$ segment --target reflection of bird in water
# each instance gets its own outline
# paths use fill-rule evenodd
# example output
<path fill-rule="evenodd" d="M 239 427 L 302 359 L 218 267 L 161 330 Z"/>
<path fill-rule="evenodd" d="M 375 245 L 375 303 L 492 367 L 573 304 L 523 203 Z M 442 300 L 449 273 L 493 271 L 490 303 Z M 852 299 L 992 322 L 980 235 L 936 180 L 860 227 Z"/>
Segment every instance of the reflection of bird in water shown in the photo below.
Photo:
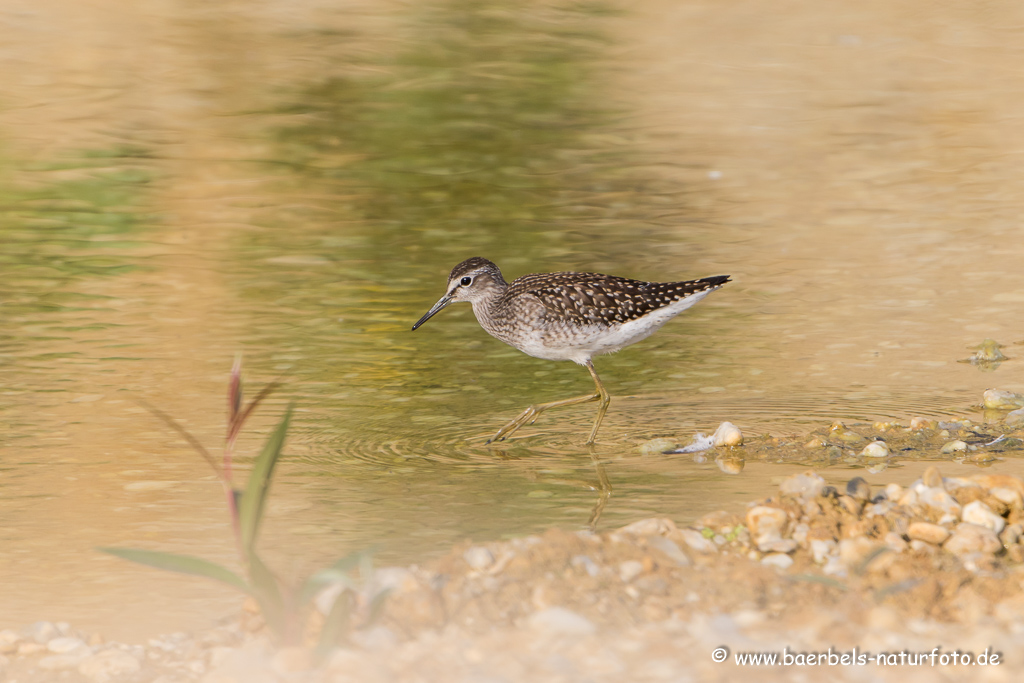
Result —
<path fill-rule="evenodd" d="M 729 276 L 718 276 L 683 282 L 653 283 L 593 273 L 560 272 L 525 275 L 507 284 L 497 266 L 486 259 L 474 257 L 460 263 L 451 271 L 445 295 L 412 327 L 413 331 L 453 301 L 470 301 L 479 324 L 492 336 L 534 357 L 551 360 L 570 360 L 587 367 L 595 383 L 596 393 L 531 406 L 497 432 L 490 441 L 505 440 L 526 424 L 532 424 L 543 410 L 599 400 L 597 415 L 587 443 L 593 443 L 611 399 L 592 365 L 592 356 L 614 352 L 649 337 L 671 319 L 729 281 Z"/>

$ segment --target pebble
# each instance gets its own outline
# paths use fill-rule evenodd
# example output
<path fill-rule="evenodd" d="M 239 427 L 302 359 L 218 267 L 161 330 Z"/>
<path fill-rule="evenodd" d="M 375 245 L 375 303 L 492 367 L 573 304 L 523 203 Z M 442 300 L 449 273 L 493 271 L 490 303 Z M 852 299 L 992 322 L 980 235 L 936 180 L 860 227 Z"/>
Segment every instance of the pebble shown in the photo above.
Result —
<path fill-rule="evenodd" d="M 693 529 L 684 528 L 679 530 L 679 534 L 686 546 L 695 551 L 702 554 L 708 554 L 717 552 L 718 548 L 711 540 L 703 536 L 700 532 Z"/>
<path fill-rule="evenodd" d="M 782 481 L 779 487 L 780 494 L 789 495 L 800 498 L 804 501 L 809 501 L 820 496 L 826 484 L 824 478 L 812 471 L 808 471 L 803 473 L 791 476 Z"/>
<path fill-rule="evenodd" d="M 988 389 L 983 394 L 983 404 L 985 408 L 994 409 L 1012 410 L 1013 409 L 1024 408 L 1024 395 L 1018 394 L 1013 392 L 994 389 Z"/>
<path fill-rule="evenodd" d="M 907 535 L 910 539 L 923 541 L 935 545 L 940 545 L 948 539 L 951 533 L 948 529 L 939 525 L 926 522 L 912 522 L 907 529 Z"/>
<path fill-rule="evenodd" d="M 750 508 L 746 515 L 746 521 L 756 545 L 760 546 L 764 543 L 781 540 L 788 521 L 786 512 L 778 508 L 760 505 Z"/>
<path fill-rule="evenodd" d="M 51 652 L 57 654 L 67 654 L 72 653 L 77 650 L 89 650 L 88 646 L 83 640 L 73 637 L 58 637 L 50 640 L 47 644 L 47 649 Z"/>
<path fill-rule="evenodd" d="M 943 514 L 947 514 L 958 518 L 961 511 L 961 507 L 953 497 L 943 489 L 938 487 L 924 487 L 916 491 L 917 502 L 927 506 Z"/>
<path fill-rule="evenodd" d="M 814 562 L 818 564 L 822 564 L 831 556 L 835 554 L 837 547 L 837 541 L 830 539 L 814 539 L 808 542 Z"/>
<path fill-rule="evenodd" d="M 726 421 L 721 423 L 713 435 L 713 442 L 715 447 L 733 447 L 742 445 L 743 441 L 742 431 L 732 423 Z"/>
<path fill-rule="evenodd" d="M 687 566 L 691 564 L 689 557 L 685 554 L 673 540 L 662 536 L 649 537 L 648 545 L 660 551 L 680 566 Z"/>
<path fill-rule="evenodd" d="M 13 652 L 17 650 L 17 645 L 21 639 L 21 635 L 10 629 L 0 630 L 0 654 L 4 654 Z"/>
<path fill-rule="evenodd" d="M 787 554 L 779 552 L 775 552 L 764 556 L 761 560 L 761 564 L 776 567 L 780 569 L 788 569 L 795 561 Z"/>
<path fill-rule="evenodd" d="M 37 621 L 26 628 L 24 632 L 24 637 L 40 644 L 45 644 L 51 639 L 56 637 L 60 634 L 57 628 L 53 623 L 46 621 Z"/>
<path fill-rule="evenodd" d="M 585 636 L 593 634 L 596 630 L 596 626 L 587 618 L 573 611 L 563 607 L 553 606 L 534 613 L 528 620 L 529 625 L 536 630 L 554 634 Z"/>
<path fill-rule="evenodd" d="M 922 417 L 913 417 L 910 422 L 910 430 L 936 429 L 938 423 L 934 420 Z"/>
<path fill-rule="evenodd" d="M 968 444 L 961 440 L 953 440 L 943 445 L 940 452 L 944 454 L 949 454 L 957 452 L 962 452 L 968 450 Z"/>
<path fill-rule="evenodd" d="M 626 583 L 630 582 L 645 570 L 642 562 L 634 560 L 628 560 L 619 564 L 619 575 L 621 580 Z"/>
<path fill-rule="evenodd" d="M 944 480 L 938 468 L 934 466 L 929 466 L 923 473 L 921 480 L 926 487 L 935 488 L 944 488 Z"/>
<path fill-rule="evenodd" d="M 860 454 L 862 457 L 873 458 L 881 458 L 888 457 L 890 453 L 888 445 L 883 441 L 876 440 L 871 442 L 862 450 Z"/>
<path fill-rule="evenodd" d="M 871 486 L 861 477 L 855 477 L 848 481 L 846 488 L 847 495 L 855 499 L 865 501 L 870 500 L 871 496 Z"/>
<path fill-rule="evenodd" d="M 493 564 L 495 560 L 493 553 L 487 548 L 483 546 L 472 546 L 463 553 L 463 557 L 467 564 L 473 569 L 479 571 L 485 569 Z"/>
<path fill-rule="evenodd" d="M 1005 528 L 1006 522 L 1001 515 L 997 515 L 990 507 L 980 500 L 975 500 L 964 506 L 962 510 L 961 519 L 965 522 L 985 527 L 990 529 L 997 535 Z"/>
<path fill-rule="evenodd" d="M 1004 417 L 1005 424 L 1011 427 L 1017 427 L 1024 426 L 1024 407 L 1010 412 Z"/>
<path fill-rule="evenodd" d="M 943 545 L 944 549 L 958 556 L 964 556 L 970 553 L 980 552 L 990 554 L 997 552 L 1003 547 L 995 533 L 991 528 L 969 523 L 960 523 L 954 531 L 951 537 Z"/>

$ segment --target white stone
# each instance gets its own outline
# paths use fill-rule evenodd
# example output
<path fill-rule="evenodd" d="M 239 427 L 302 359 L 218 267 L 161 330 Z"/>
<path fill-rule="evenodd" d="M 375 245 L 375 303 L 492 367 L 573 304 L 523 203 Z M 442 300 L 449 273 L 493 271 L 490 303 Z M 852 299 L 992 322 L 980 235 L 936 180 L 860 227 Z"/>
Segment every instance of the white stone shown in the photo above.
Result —
<path fill-rule="evenodd" d="M 50 640 L 47 644 L 47 649 L 51 652 L 57 654 L 67 654 L 72 653 L 77 650 L 87 650 L 88 648 L 85 642 L 78 638 L 72 637 L 58 637 Z"/>
<path fill-rule="evenodd" d="M 883 458 L 888 457 L 890 453 L 888 445 L 883 441 L 876 441 L 878 440 L 870 442 L 860 453 L 861 457 L 876 458 Z"/>
<path fill-rule="evenodd" d="M 788 477 L 780 484 L 779 489 L 781 494 L 794 496 L 800 498 L 804 501 L 808 501 L 819 496 L 826 485 L 826 481 L 819 475 L 813 471 L 809 471 Z"/>
<path fill-rule="evenodd" d="M 788 569 L 795 561 L 786 553 L 769 553 L 761 559 L 761 564 L 770 566 L 774 566 L 780 569 Z"/>
<path fill-rule="evenodd" d="M 689 548 L 703 554 L 715 553 L 718 550 L 715 544 L 709 539 L 703 536 L 700 532 L 693 529 L 684 528 L 679 530 L 678 534 Z"/>
<path fill-rule="evenodd" d="M 815 563 L 820 564 L 824 563 L 829 557 L 834 555 L 837 545 L 836 541 L 832 539 L 812 539 L 809 544 L 812 555 Z"/>
<path fill-rule="evenodd" d="M 0 654 L 13 652 L 17 649 L 17 645 L 22 638 L 18 633 L 10 629 L 0 630 Z"/>
<path fill-rule="evenodd" d="M 761 544 L 781 540 L 787 526 L 788 518 L 784 510 L 768 506 L 756 506 L 749 509 L 746 515 L 747 526 L 750 530 L 755 544 L 760 548 Z"/>
<path fill-rule="evenodd" d="M 45 644 L 51 639 L 58 636 L 59 632 L 55 625 L 47 621 L 38 621 L 26 628 L 25 633 L 26 638 L 41 644 Z"/>
<path fill-rule="evenodd" d="M 985 408 L 992 409 L 1015 409 L 1024 407 L 1024 396 L 1013 392 L 994 389 L 988 389 L 983 394 L 983 403 Z"/>
<path fill-rule="evenodd" d="M 952 535 L 943 545 L 944 549 L 958 556 L 965 556 L 971 553 L 978 552 L 993 554 L 1001 549 L 1002 545 L 994 531 L 987 527 L 969 523 L 962 523 L 957 526 Z"/>
<path fill-rule="evenodd" d="M 948 514 L 958 517 L 961 513 L 961 507 L 951 495 L 943 489 L 938 487 L 927 487 L 922 490 L 917 492 L 917 502 L 932 508 L 937 511 L 944 514 Z"/>
<path fill-rule="evenodd" d="M 641 562 L 634 560 L 628 560 L 619 564 L 619 575 L 622 581 L 628 583 L 638 576 L 643 572 L 643 565 Z"/>
<path fill-rule="evenodd" d="M 962 452 L 968 450 L 968 444 L 961 440 L 955 440 L 945 443 L 941 449 L 941 453 L 946 454 L 950 454 L 956 452 Z"/>
<path fill-rule="evenodd" d="M 494 563 L 494 555 L 489 549 L 483 546 L 472 546 L 463 553 L 463 557 L 467 564 L 473 569 L 478 571 L 485 569 Z"/>
<path fill-rule="evenodd" d="M 1004 518 L 992 511 L 990 507 L 980 500 L 975 500 L 964 506 L 962 511 L 961 518 L 964 522 L 986 527 L 998 534 L 1005 528 L 1006 522 Z"/>
<path fill-rule="evenodd" d="M 713 435 L 714 446 L 719 447 L 732 447 L 742 445 L 743 441 L 743 436 L 739 428 L 727 421 L 721 423 Z"/>

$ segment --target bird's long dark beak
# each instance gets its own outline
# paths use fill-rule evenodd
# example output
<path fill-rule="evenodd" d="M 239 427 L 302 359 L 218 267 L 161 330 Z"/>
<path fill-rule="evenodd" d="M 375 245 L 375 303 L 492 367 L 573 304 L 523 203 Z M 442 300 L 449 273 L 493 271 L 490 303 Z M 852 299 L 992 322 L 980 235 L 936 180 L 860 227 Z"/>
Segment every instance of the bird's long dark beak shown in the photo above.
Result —
<path fill-rule="evenodd" d="M 449 305 L 452 301 L 451 296 L 445 295 L 422 317 L 412 326 L 412 330 L 414 331 L 434 315 Z"/>

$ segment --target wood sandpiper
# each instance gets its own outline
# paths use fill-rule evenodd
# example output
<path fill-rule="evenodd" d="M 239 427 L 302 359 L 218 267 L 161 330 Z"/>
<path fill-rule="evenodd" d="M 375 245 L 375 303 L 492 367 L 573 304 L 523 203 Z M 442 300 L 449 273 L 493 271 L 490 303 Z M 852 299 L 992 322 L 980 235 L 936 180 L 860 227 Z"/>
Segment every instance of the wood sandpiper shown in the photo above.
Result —
<path fill-rule="evenodd" d="M 507 439 L 525 424 L 532 424 L 546 409 L 594 401 L 601 402 L 587 444 L 592 445 L 611 400 L 592 364 L 592 356 L 614 352 L 649 337 L 668 321 L 729 281 L 729 276 L 716 276 L 691 281 L 660 283 L 641 281 L 593 273 L 565 272 L 528 274 L 507 284 L 494 262 L 475 256 L 455 266 L 448 279 L 446 294 L 411 328 L 416 329 L 452 302 L 469 301 L 479 324 L 492 336 L 534 357 L 551 360 L 570 360 L 587 367 L 594 381 L 597 393 L 533 405 L 500 429 L 487 443 Z"/>

